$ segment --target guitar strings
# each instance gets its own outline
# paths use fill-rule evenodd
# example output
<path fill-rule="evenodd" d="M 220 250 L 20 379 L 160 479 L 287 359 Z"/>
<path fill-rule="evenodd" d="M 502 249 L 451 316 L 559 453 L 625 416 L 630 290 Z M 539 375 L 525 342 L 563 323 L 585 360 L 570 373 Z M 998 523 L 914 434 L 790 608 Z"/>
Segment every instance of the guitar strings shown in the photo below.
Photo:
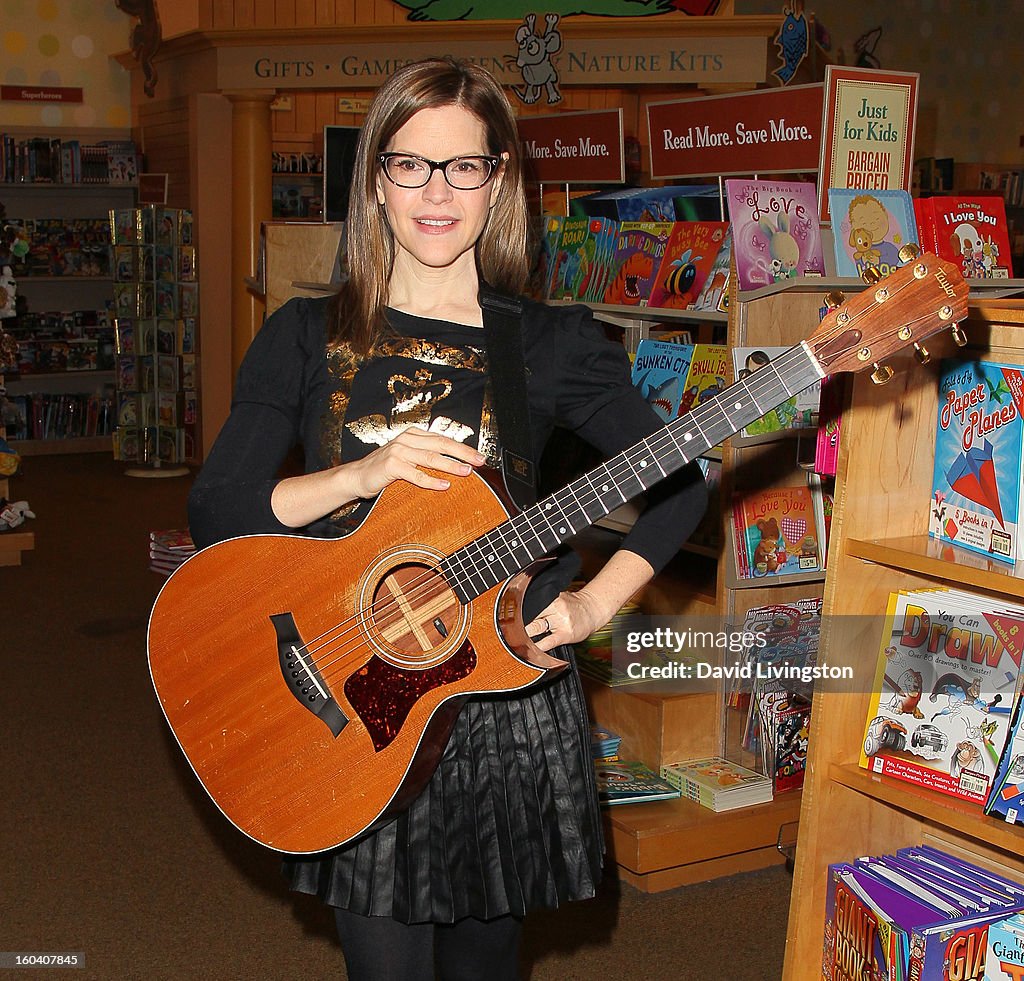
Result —
<path fill-rule="evenodd" d="M 311 664 L 322 672 L 339 664 L 357 651 L 353 648 L 343 649 L 354 631 L 357 643 L 363 641 L 360 620 L 373 619 L 379 623 L 392 614 L 402 615 L 402 604 L 396 597 L 375 602 L 362 611 L 338 623 L 302 646 L 308 654 L 319 655 Z M 479 550 L 482 554 L 489 538 L 496 535 L 504 539 L 502 528 L 510 526 L 514 531 L 516 520 L 528 524 L 530 511 L 547 520 L 540 505 L 546 502 L 539 502 L 519 515 L 513 516 L 494 529 L 461 543 L 445 560 L 455 560 L 460 568 L 452 567 L 452 571 L 468 579 L 475 575 L 484 580 L 491 567 L 469 554 L 467 548 L 477 542 L 482 543 Z M 772 374 L 778 375 L 787 391 L 786 376 L 799 377 L 793 366 L 805 368 L 808 354 L 800 344 L 785 352 L 773 361 L 774 372 L 756 372 L 739 384 L 747 390 L 756 407 L 759 396 L 751 390 L 758 390 L 762 398 L 766 391 L 777 388 Z M 577 532 L 560 498 L 567 490 L 575 499 L 575 506 L 583 515 L 587 527 L 594 521 L 587 514 L 587 506 L 597 502 L 607 512 L 595 487 L 584 475 L 544 500 L 556 504 L 569 528 Z M 404 585 L 402 595 L 404 602 L 422 603 L 440 596 L 453 586 L 437 568 L 427 568 L 423 574 Z M 648 436 L 642 443 L 655 455 L 666 449 L 674 449 L 686 458 L 674 433 L 664 427 Z M 634 466 L 620 454 L 615 469 L 606 463 L 603 467 L 613 483 L 626 474 L 637 475 Z M 723 405 L 718 404 L 731 430 L 734 426 Z M 717 398 L 705 404 L 709 409 L 719 402 Z M 543 548 L 543 541 L 537 532 L 532 532 Z M 501 563 L 507 575 L 514 575 Z M 546 546 L 541 554 L 546 554 L 549 550 Z M 468 560 L 471 568 L 465 568 Z"/>
<path fill-rule="evenodd" d="M 363 654 L 363 649 L 344 648 L 352 631 L 356 631 L 355 641 L 361 642 L 360 615 L 356 614 L 337 624 L 304 645 L 307 654 L 315 654 L 327 651 L 312 664 L 322 672 L 346 660 L 354 653 Z M 509 549 L 501 528 L 508 526 L 518 533 L 515 521 L 530 524 L 529 512 L 536 511 L 538 516 L 548 520 L 540 508 L 540 502 L 520 514 L 513 516 L 495 528 L 473 539 L 466 539 L 445 560 L 457 559 L 460 569 L 452 567 L 452 571 L 470 577 L 475 574 L 481 578 L 492 569 L 486 563 L 482 570 L 477 558 L 467 555 L 467 548 L 476 542 L 485 542 L 496 534 L 502 542 Z M 420 603 L 437 597 L 452 589 L 452 585 L 438 568 L 427 568 L 424 573 L 403 586 L 402 596 L 405 601 Z M 545 500 L 555 502 L 569 527 L 576 531 L 559 498 L 566 490 L 572 495 L 588 526 L 593 522 L 587 513 L 587 505 L 596 502 L 607 512 L 601 497 L 585 474 Z M 808 354 L 802 344 L 797 344 L 769 363 L 788 392 L 784 372 L 792 374 L 793 361 L 804 362 Z M 376 626 L 381 627 L 388 616 L 395 615 L 396 622 L 401 622 L 402 604 L 395 596 L 372 604 L 363 612 L 364 616 L 378 621 Z M 656 454 L 670 444 L 685 457 L 673 432 L 666 426 L 649 436 L 643 443 Z M 746 389 L 756 407 L 760 407 L 753 389 L 760 388 L 762 396 L 765 389 L 774 388 L 774 383 L 770 382 L 771 372 L 755 372 L 742 382 L 736 383 Z M 822 339 L 849 330 L 854 323 L 869 311 L 866 309 L 852 314 L 846 324 L 836 324 L 822 332 Z M 620 462 L 618 476 L 604 463 L 605 470 L 614 483 L 621 472 L 635 472 L 632 465 L 626 460 Z M 705 404 L 709 407 L 717 404 L 731 429 L 735 430 L 724 405 L 718 398 Z M 579 485 L 588 500 L 581 500 L 573 484 Z M 899 326 L 878 336 L 885 337 L 898 332 Z M 913 323 L 927 319 L 929 315 L 924 315 L 906 323 Z M 543 548 L 543 541 L 535 530 L 531 532 Z M 889 292 L 894 295 L 907 287 L 909 283 Z M 507 576 L 511 575 L 502 560 L 498 559 Z M 340 655 L 329 662 L 325 659 L 336 654 Z M 470 561 L 472 568 L 467 570 L 466 560 Z M 320 641 L 325 641 L 317 647 L 312 646 Z M 656 449 L 652 444 L 660 444 Z M 518 564 L 515 571 L 520 571 Z"/>

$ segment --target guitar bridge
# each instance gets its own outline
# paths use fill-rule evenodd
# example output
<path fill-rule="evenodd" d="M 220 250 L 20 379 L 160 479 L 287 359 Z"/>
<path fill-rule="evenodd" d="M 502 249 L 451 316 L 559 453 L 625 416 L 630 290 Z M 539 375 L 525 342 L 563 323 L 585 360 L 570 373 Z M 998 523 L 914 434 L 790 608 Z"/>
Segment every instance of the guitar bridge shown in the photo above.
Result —
<path fill-rule="evenodd" d="M 279 662 L 283 678 L 288 689 L 300 704 L 323 722 L 336 738 L 349 720 L 331 694 L 313 658 L 300 636 L 291 613 L 282 613 L 269 616 L 276 633 Z"/>

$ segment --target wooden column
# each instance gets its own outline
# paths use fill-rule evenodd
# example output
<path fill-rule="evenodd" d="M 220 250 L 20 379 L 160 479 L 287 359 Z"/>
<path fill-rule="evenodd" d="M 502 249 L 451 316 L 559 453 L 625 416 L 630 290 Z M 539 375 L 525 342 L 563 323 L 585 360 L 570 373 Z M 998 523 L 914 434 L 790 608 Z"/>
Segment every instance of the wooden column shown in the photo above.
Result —
<path fill-rule="evenodd" d="M 254 275 L 258 253 L 261 222 L 272 218 L 271 160 L 272 146 L 270 104 L 276 94 L 272 91 L 225 92 L 232 104 L 232 222 L 231 247 L 232 339 L 232 378 L 236 373 L 245 352 L 262 322 L 264 309 L 262 301 L 246 287 L 245 278 Z"/>

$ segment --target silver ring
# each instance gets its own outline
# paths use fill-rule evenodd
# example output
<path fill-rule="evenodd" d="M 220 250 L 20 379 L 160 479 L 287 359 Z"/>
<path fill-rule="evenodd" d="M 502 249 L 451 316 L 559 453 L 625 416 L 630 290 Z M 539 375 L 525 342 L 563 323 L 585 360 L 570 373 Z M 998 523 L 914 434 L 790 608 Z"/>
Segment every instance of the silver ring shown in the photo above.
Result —
<path fill-rule="evenodd" d="M 544 633 L 551 633 L 550 621 L 546 616 L 543 621 L 544 623 Z"/>

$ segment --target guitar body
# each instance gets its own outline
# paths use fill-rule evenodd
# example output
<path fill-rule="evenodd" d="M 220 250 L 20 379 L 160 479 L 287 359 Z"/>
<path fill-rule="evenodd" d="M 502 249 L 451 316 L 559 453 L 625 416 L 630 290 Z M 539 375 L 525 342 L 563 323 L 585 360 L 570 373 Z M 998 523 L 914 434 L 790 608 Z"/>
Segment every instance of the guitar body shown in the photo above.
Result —
<path fill-rule="evenodd" d="M 387 487 L 361 526 L 347 538 L 327 540 L 281 535 L 258 535 L 231 539 L 199 552 L 172 575 L 158 596 L 148 627 L 149 666 L 162 709 L 189 763 L 218 807 L 239 830 L 271 848 L 294 854 L 315 853 L 350 841 L 407 805 L 428 780 L 443 751 L 461 701 L 470 695 L 518 691 L 567 665 L 537 649 L 525 634 L 520 603 L 530 576 L 523 572 L 463 605 L 435 569 L 439 561 L 510 516 L 501 490 L 474 472 L 438 494 L 400 482 Z"/>

